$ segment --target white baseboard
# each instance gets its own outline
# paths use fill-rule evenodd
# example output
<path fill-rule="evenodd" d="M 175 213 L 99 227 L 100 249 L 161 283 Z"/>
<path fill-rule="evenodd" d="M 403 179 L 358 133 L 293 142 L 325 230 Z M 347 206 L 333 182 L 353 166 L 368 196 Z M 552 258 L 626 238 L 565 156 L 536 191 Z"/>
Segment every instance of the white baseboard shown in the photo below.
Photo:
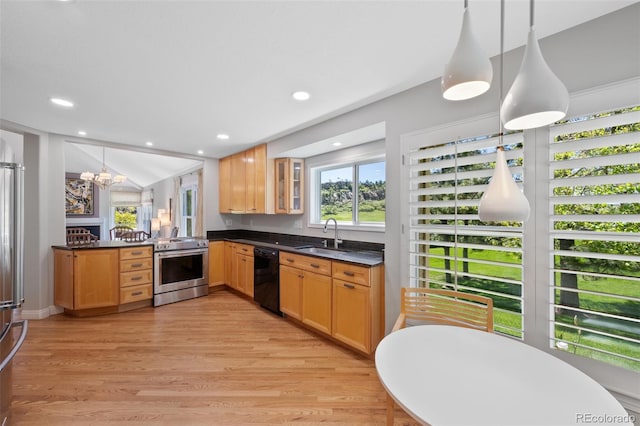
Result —
<path fill-rule="evenodd" d="M 52 315 L 63 313 L 64 309 L 54 305 L 41 309 L 37 310 L 31 310 L 21 309 L 18 314 L 19 319 L 36 320 L 44 319 Z"/>

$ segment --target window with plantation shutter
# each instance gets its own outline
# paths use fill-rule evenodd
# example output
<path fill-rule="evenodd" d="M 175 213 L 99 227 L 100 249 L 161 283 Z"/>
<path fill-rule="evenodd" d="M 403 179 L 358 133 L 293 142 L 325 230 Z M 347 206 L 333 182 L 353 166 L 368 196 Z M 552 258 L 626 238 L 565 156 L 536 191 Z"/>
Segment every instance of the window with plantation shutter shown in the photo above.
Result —
<path fill-rule="evenodd" d="M 640 106 L 634 106 L 595 114 L 583 115 L 558 123 L 550 128 L 550 144 L 549 191 L 551 215 L 550 235 L 553 255 L 552 275 L 550 282 L 552 297 L 551 345 L 574 354 L 595 359 L 640 372 Z"/>
<path fill-rule="evenodd" d="M 494 133 L 454 140 L 436 132 L 413 137 L 405 151 L 405 166 L 408 170 L 409 194 L 409 277 L 411 286 L 439 288 L 450 288 L 491 297 L 494 302 L 494 331 L 523 339 L 522 260 L 523 227 L 521 223 L 483 223 L 478 218 L 478 203 L 492 175 L 499 139 Z M 519 132 L 504 136 L 503 144 L 510 169 L 520 185 L 523 178 L 523 133 Z"/>

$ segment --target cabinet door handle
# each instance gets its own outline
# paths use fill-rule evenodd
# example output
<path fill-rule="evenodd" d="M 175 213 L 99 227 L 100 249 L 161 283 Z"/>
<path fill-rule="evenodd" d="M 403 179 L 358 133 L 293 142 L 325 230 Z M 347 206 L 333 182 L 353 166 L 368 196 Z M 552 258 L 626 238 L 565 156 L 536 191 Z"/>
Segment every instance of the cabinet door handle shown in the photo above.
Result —
<path fill-rule="evenodd" d="M 343 286 L 346 288 L 351 289 L 355 289 L 355 286 L 351 284 L 343 283 Z"/>
<path fill-rule="evenodd" d="M 317 269 L 320 268 L 320 265 L 316 264 L 310 264 L 310 266 Z"/>
<path fill-rule="evenodd" d="M 135 268 L 143 266 L 143 264 L 141 263 L 135 263 L 137 264 L 133 264 L 130 266 Z"/>
<path fill-rule="evenodd" d="M 246 248 L 242 248 L 242 251 L 247 252 L 248 250 Z"/>
<path fill-rule="evenodd" d="M 144 252 L 140 251 L 136 251 L 131 253 L 133 255 L 140 255 Z"/>
<path fill-rule="evenodd" d="M 137 281 L 142 279 L 144 277 L 140 276 L 135 276 L 137 277 L 133 277 L 132 276 L 131 281 Z"/>
<path fill-rule="evenodd" d="M 304 278 L 304 275 L 298 275 L 298 278 Z"/>
<path fill-rule="evenodd" d="M 344 271 L 344 273 L 343 271 L 344 275 L 352 277 L 355 276 L 355 273 L 350 271 Z"/>
<path fill-rule="evenodd" d="M 293 263 L 294 261 L 294 259 L 288 258 L 286 258 L 286 261 Z"/>
<path fill-rule="evenodd" d="M 138 296 L 143 294 L 143 292 L 141 291 L 138 291 L 134 292 L 130 295 L 134 296 Z"/>

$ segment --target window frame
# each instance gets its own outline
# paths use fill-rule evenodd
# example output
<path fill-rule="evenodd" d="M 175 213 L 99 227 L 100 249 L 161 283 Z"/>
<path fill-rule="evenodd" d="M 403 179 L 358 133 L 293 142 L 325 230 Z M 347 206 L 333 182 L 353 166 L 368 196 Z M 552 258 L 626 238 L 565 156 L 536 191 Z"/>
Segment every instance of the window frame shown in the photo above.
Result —
<path fill-rule="evenodd" d="M 309 180 L 308 189 L 310 194 L 309 198 L 309 214 L 308 227 L 314 228 L 315 227 L 320 228 L 325 225 L 321 218 L 321 173 L 326 171 L 348 167 L 352 167 L 352 182 L 354 195 L 352 205 L 352 220 L 349 222 L 339 221 L 340 228 L 367 231 L 384 232 L 386 221 L 382 223 L 370 222 L 362 222 L 358 220 L 359 167 L 365 165 L 382 162 L 385 164 L 385 189 L 386 187 L 386 161 L 385 154 L 376 153 L 345 161 L 324 162 L 323 164 L 313 165 L 307 164 Z"/>
<path fill-rule="evenodd" d="M 181 236 L 191 237 L 194 235 L 188 235 L 186 223 L 187 219 L 190 218 L 192 224 L 191 228 L 192 234 L 195 232 L 197 211 L 198 195 L 198 186 L 197 181 L 194 183 L 185 183 L 180 186 L 180 210 L 179 214 L 180 218 L 180 222 Z M 188 216 L 183 214 L 183 213 L 186 208 L 187 191 L 192 191 L 192 200 L 191 204 L 192 214 Z"/>
<path fill-rule="evenodd" d="M 550 255 L 552 248 L 549 189 L 548 177 L 542 175 L 548 173 L 550 131 L 548 126 L 524 131 L 524 156 L 526 165 L 524 169 L 524 193 L 532 207 L 530 219 L 524 223 L 523 260 L 523 296 L 524 300 L 523 309 L 524 342 L 561 359 L 586 373 L 605 387 L 627 407 L 635 411 L 639 411 L 638 383 L 640 383 L 640 373 L 550 347 L 550 324 L 553 320 L 550 309 L 551 294 L 549 288 L 551 270 L 553 259 Z M 460 139 L 495 132 L 499 118 L 496 112 L 453 123 L 401 135 L 401 150 L 403 161 L 401 180 L 402 247 L 409 247 L 409 235 L 407 231 L 411 212 L 409 208 L 409 169 L 404 159 L 420 140 L 429 137 Z M 572 94 L 567 118 L 601 111 L 613 110 L 640 103 L 640 77 L 605 85 Z M 401 282 L 409 282 L 410 253 L 407 248 L 401 251 Z"/>

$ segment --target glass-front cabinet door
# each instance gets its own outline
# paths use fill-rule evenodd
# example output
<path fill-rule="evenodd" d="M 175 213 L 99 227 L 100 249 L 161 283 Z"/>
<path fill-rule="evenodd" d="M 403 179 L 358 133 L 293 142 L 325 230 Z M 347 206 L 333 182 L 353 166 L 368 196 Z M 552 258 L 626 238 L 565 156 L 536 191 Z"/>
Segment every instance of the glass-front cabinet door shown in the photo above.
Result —
<path fill-rule="evenodd" d="M 276 196 L 275 209 L 275 213 L 282 214 L 303 214 L 304 199 L 303 195 L 304 189 L 304 160 L 289 158 L 281 158 L 275 160 L 275 190 Z"/>

